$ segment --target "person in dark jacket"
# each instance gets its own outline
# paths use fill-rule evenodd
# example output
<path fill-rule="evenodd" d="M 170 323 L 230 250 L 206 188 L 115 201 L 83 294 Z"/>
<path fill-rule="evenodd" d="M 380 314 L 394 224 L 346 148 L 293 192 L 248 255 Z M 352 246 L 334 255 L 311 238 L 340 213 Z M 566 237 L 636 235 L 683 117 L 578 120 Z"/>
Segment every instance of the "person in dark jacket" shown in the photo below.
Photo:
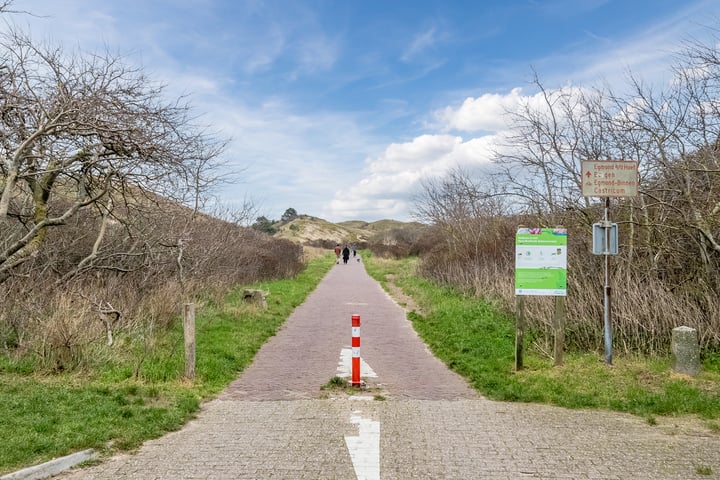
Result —
<path fill-rule="evenodd" d="M 344 264 L 347 264 L 350 256 L 350 250 L 347 245 L 343 248 L 342 253 L 342 255 Z"/>

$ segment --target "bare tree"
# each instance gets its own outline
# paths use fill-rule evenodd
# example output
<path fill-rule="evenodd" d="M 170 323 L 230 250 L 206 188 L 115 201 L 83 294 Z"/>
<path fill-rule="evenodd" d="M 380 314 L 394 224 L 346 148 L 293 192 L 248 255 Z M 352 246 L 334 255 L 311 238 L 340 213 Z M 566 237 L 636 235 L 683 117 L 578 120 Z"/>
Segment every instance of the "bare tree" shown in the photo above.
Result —
<path fill-rule="evenodd" d="M 14 2 L 14 0 L 4 0 L 0 1 L 0 13 L 20 13 L 10 8 Z"/>
<path fill-rule="evenodd" d="M 720 185 L 720 72 L 720 57 L 716 45 L 689 44 L 673 67 L 674 81 L 666 88 L 656 91 L 633 77 L 631 93 L 624 98 L 616 99 L 618 113 L 614 119 L 616 132 L 622 132 L 636 151 L 641 164 L 641 178 L 642 196 L 634 203 L 637 213 L 628 219 L 637 225 L 639 238 L 632 240 L 652 259 L 651 270 L 664 278 L 674 278 L 673 283 L 678 284 L 700 278 L 720 287 L 720 279 L 717 272 L 720 265 L 720 203 L 717 198 Z"/>
<path fill-rule="evenodd" d="M 485 256 L 489 239 L 494 235 L 493 225 L 496 219 L 501 218 L 509 213 L 508 197 L 504 191 L 494 183 L 494 178 L 486 172 L 477 179 L 468 171 L 458 167 L 452 170 L 444 178 L 427 180 L 422 183 L 422 191 L 413 200 L 414 216 L 421 221 L 432 224 L 441 234 L 448 262 L 458 262 L 472 265 L 474 260 L 481 261 Z"/>
<path fill-rule="evenodd" d="M 47 238 L 49 230 L 64 224 L 82 210 L 92 206 L 101 218 L 91 254 L 77 264 L 82 267 L 92 263 L 97 256 L 110 219 L 123 220 L 116 213 L 118 203 L 140 205 L 142 196 L 154 202 L 158 196 L 197 207 L 200 196 L 210 187 L 209 175 L 224 145 L 196 125 L 189 106 L 182 97 L 174 102 L 165 102 L 163 87 L 154 83 L 139 70 L 125 65 L 120 57 L 109 54 L 66 54 L 61 48 L 38 45 L 25 34 L 13 30 L 0 38 L 0 222 L 3 227 L 0 236 L 0 283 L 39 252 Z"/>
<path fill-rule="evenodd" d="M 507 148 L 494 159 L 501 170 L 497 179 L 524 209 L 525 213 L 531 213 L 550 223 L 555 222 L 550 218 L 569 209 L 581 208 L 588 206 L 587 199 L 581 198 L 581 160 L 613 159 L 614 150 L 608 141 L 608 129 L 603 107 L 604 100 L 602 92 L 570 87 L 547 89 L 535 75 L 533 82 L 538 91 L 537 95 L 529 98 L 515 111 L 508 112 L 514 133 L 509 139 Z"/>

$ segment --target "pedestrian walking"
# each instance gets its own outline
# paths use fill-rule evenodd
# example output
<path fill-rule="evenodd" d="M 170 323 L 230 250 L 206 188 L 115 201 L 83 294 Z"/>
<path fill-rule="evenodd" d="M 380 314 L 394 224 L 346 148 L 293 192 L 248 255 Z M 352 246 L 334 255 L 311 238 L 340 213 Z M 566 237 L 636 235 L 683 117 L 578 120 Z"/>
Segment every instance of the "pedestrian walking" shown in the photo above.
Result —
<path fill-rule="evenodd" d="M 350 256 L 350 250 L 347 245 L 343 248 L 342 253 L 342 255 L 344 264 L 347 264 Z"/>
<path fill-rule="evenodd" d="M 336 262 L 338 265 L 340 261 L 341 251 L 342 251 L 339 243 L 335 245 L 334 251 L 336 255 Z"/>

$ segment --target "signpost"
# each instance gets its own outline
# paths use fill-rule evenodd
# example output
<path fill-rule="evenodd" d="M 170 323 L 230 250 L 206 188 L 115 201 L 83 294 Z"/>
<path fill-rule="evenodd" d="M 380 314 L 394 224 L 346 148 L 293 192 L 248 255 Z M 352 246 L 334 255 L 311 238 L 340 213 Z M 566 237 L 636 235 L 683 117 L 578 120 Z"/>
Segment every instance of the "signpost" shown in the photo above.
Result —
<path fill-rule="evenodd" d="M 594 238 L 594 253 L 604 255 L 605 271 L 604 300 L 604 325 L 605 361 L 608 365 L 612 364 L 611 298 L 610 275 L 610 255 L 617 254 L 618 239 L 617 234 L 617 224 L 610 222 L 610 197 L 632 197 L 638 195 L 638 162 L 630 161 L 583 161 L 581 166 L 582 178 L 582 195 L 586 197 L 605 197 L 605 203 L 604 219 L 600 224 L 595 224 L 593 228 L 604 230 L 604 239 L 597 246 Z"/>

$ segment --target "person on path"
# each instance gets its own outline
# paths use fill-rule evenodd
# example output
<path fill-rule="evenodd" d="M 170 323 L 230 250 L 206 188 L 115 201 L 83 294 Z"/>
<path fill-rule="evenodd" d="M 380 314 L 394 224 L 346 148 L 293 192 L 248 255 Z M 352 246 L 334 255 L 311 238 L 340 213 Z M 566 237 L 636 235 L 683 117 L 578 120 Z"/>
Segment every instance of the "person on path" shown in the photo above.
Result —
<path fill-rule="evenodd" d="M 341 253 L 341 249 L 340 244 L 336 244 L 334 251 L 336 255 L 336 263 L 339 264 Z"/>
<path fill-rule="evenodd" d="M 343 248 L 342 252 L 343 260 L 344 264 L 347 264 L 350 256 L 350 250 L 347 245 Z"/>

